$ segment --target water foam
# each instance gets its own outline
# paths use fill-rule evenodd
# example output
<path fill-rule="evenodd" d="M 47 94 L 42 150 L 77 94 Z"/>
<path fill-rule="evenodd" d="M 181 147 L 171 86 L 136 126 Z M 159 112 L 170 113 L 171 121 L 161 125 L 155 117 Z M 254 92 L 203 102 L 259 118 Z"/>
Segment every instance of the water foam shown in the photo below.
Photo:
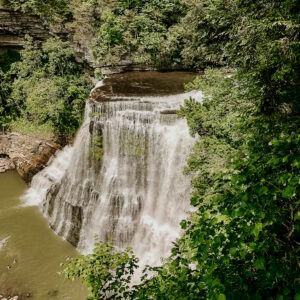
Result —
<path fill-rule="evenodd" d="M 180 221 L 185 218 L 189 209 L 190 179 L 182 174 L 184 166 L 195 141 L 190 135 L 186 121 L 178 118 L 175 113 L 184 100 L 191 97 L 201 100 L 202 94 L 198 92 L 190 92 L 185 94 L 162 97 L 152 97 L 128 98 L 124 101 L 120 101 L 116 98 L 108 102 L 96 103 L 91 101 L 86 104 L 85 121 L 77 136 L 73 147 L 68 147 L 58 154 L 47 168 L 34 177 L 31 187 L 24 197 L 26 205 L 40 205 L 52 229 L 61 236 L 75 245 L 84 253 L 90 252 L 94 245 L 96 234 L 100 239 L 108 241 L 114 240 L 118 247 L 131 246 L 143 264 L 160 264 L 160 257 L 166 257 L 170 252 L 173 243 L 180 234 Z M 104 151 L 101 160 L 95 159 L 94 150 L 100 151 L 102 146 Z"/>
<path fill-rule="evenodd" d="M 0 250 L 6 246 L 8 242 L 8 240 L 9 240 L 11 236 L 7 236 L 7 237 L 1 240 L 0 238 Z"/>

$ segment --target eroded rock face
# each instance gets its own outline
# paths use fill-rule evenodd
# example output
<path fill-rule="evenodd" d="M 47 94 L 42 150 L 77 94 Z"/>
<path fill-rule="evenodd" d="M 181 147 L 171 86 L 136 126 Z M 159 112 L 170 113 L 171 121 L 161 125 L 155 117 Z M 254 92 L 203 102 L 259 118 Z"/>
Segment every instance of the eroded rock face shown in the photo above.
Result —
<path fill-rule="evenodd" d="M 25 37 L 27 34 L 33 38 L 37 42 L 42 42 L 52 37 L 59 37 L 65 40 L 69 40 L 75 52 L 76 58 L 79 63 L 83 64 L 87 72 L 93 75 L 93 70 L 95 67 L 95 62 L 92 54 L 92 50 L 85 44 L 78 44 L 74 38 L 74 31 L 64 26 L 63 22 L 59 22 L 55 24 L 49 24 L 38 16 L 25 14 L 19 11 L 14 11 L 6 8 L 0 5 L 0 56 L 1 54 L 1 49 L 13 48 L 14 49 L 22 49 L 25 41 Z M 82 39 L 88 43 L 89 39 L 88 37 Z"/>
<path fill-rule="evenodd" d="M 44 41 L 50 37 L 49 30 L 45 27 L 43 23 L 38 17 L 24 14 L 20 12 L 9 10 L 5 8 L 0 5 L 0 47 L 8 47 L 19 48 L 23 47 L 26 33 L 28 34 L 36 40 Z"/>
<path fill-rule="evenodd" d="M 184 66 L 171 67 L 173 66 L 160 67 L 149 65 L 139 64 L 133 63 L 130 58 L 121 60 L 117 65 L 107 65 L 99 63 L 94 56 L 91 44 L 95 37 L 94 27 L 85 23 L 80 23 L 80 20 L 85 13 L 81 11 L 75 11 L 75 16 L 77 19 L 77 23 L 64 23 L 62 19 L 61 22 L 49 24 L 38 16 L 25 14 L 21 12 L 10 10 L 0 5 L 0 48 L 23 48 L 26 34 L 30 35 L 35 41 L 44 41 L 51 37 L 59 37 L 70 42 L 74 50 L 77 61 L 83 65 L 87 73 L 94 77 L 94 70 L 99 70 L 105 75 L 117 74 L 132 71 L 152 71 L 156 70 L 165 71 L 184 70 Z M 87 16 L 85 21 L 92 20 L 92 16 Z M 100 15 L 101 11 L 96 12 Z"/>
<path fill-rule="evenodd" d="M 0 172 L 4 172 L 15 168 L 26 183 L 30 183 L 33 176 L 45 167 L 51 157 L 57 150 L 61 148 L 57 143 L 50 141 L 40 139 L 30 136 L 23 135 L 16 133 L 12 133 L 4 135 L 0 135 Z"/>
<path fill-rule="evenodd" d="M 11 170 L 13 170 L 15 167 L 13 163 L 10 158 L 6 155 L 0 154 L 0 173 L 3 172 Z"/>

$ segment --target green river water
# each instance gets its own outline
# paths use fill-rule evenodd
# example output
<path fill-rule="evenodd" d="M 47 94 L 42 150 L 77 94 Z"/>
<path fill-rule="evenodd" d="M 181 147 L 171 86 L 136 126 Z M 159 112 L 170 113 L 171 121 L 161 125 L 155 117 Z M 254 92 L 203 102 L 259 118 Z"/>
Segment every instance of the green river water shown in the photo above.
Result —
<path fill-rule="evenodd" d="M 53 233 L 49 228 L 38 207 L 23 207 L 20 198 L 27 187 L 16 172 L 8 172 L 0 175 L 0 295 L 20 295 L 19 299 L 31 299 L 38 300 L 59 299 L 82 300 L 86 298 L 87 292 L 80 282 L 69 282 L 57 274 L 61 269 L 60 263 L 64 261 L 67 256 L 73 256 L 79 253 L 68 243 L 64 241 Z M 25 297 L 29 292 L 33 296 L 29 298 Z M 6 243 L 2 242 L 6 239 Z"/>

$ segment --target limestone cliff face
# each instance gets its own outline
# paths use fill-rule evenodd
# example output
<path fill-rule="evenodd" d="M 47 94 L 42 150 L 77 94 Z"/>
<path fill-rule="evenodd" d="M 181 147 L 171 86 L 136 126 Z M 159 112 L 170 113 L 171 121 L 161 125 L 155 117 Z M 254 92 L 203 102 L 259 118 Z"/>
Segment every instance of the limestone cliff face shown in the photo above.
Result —
<path fill-rule="evenodd" d="M 61 148 L 57 143 L 50 141 L 40 139 L 29 136 L 23 135 L 16 133 L 12 133 L 4 135 L 0 135 L 0 172 L 5 172 L 5 171 L 14 169 L 17 170 L 20 175 L 26 183 L 30 183 L 33 176 L 46 166 L 48 162 L 51 157 L 57 150 Z"/>
<path fill-rule="evenodd" d="M 93 76 L 95 69 L 101 70 L 102 73 L 106 75 L 131 71 L 148 71 L 159 70 L 163 71 L 172 70 L 178 70 L 185 69 L 182 67 L 171 68 L 171 66 L 162 68 L 154 66 L 133 63 L 130 59 L 120 61 L 116 66 L 99 64 L 93 55 L 91 44 L 95 37 L 95 29 L 90 23 L 94 18 L 86 12 L 75 9 L 74 14 L 75 12 L 76 23 L 64 23 L 59 21 L 50 25 L 48 24 L 38 16 L 24 14 L 24 13 L 7 9 L 0 5 L 0 49 L 9 47 L 18 48 L 23 48 L 25 35 L 28 34 L 31 36 L 37 41 L 43 41 L 49 39 L 47 38 L 58 36 L 70 42 L 74 50 L 78 62 L 84 65 L 87 72 Z M 96 11 L 97 14 L 101 14 L 101 11 Z"/>
<path fill-rule="evenodd" d="M 51 37 L 59 37 L 65 40 L 69 40 L 75 51 L 78 62 L 84 64 L 89 72 L 93 74 L 92 70 L 96 67 L 96 65 L 92 55 L 92 51 L 87 45 L 90 35 L 85 35 L 82 39 L 86 43 L 80 43 L 74 38 L 75 32 L 74 28 L 66 26 L 62 23 L 52 24 L 49 26 L 45 20 L 43 20 L 38 16 L 25 14 L 21 12 L 8 9 L 0 5 L 0 49 L 12 48 L 21 49 L 24 45 L 25 38 L 26 34 L 30 35 L 35 41 L 44 41 Z"/>
<path fill-rule="evenodd" d="M 21 48 L 24 43 L 24 38 L 26 34 L 30 35 L 36 40 L 45 40 L 50 37 L 49 31 L 43 23 L 38 17 L 24 14 L 20 12 L 9 10 L 1 6 L 0 7 L 0 47 L 6 47 Z"/>

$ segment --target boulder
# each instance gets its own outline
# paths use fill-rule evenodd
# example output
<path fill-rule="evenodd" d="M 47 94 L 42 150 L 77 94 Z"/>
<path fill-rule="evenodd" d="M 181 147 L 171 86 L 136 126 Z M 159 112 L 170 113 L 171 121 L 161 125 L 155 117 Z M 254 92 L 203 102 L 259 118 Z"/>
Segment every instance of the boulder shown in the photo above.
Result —
<path fill-rule="evenodd" d="M 61 146 L 55 142 L 17 133 L 8 133 L 10 134 L 0 135 L 0 172 L 4 172 L 8 170 L 15 169 L 20 175 L 26 183 L 30 183 L 33 176 L 45 167 L 52 156 Z"/>

